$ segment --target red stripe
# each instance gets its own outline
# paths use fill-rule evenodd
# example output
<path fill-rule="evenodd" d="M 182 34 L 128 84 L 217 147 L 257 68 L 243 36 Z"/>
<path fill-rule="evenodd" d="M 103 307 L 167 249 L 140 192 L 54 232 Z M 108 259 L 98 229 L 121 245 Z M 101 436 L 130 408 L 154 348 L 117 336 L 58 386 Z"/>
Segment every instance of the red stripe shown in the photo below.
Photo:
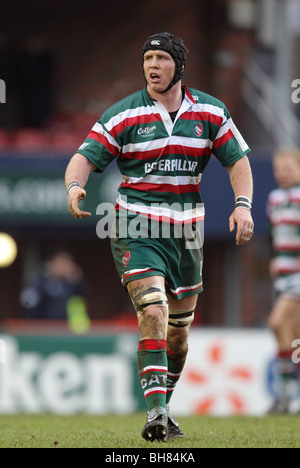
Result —
<path fill-rule="evenodd" d="M 215 115 L 210 113 L 211 112 L 193 112 L 195 111 L 189 112 L 188 111 L 186 112 L 180 116 L 180 119 L 190 120 L 199 121 L 208 121 L 221 127 L 223 122 L 223 118 L 220 116 Z"/>
<path fill-rule="evenodd" d="M 110 153 L 116 157 L 120 155 L 118 148 L 111 144 L 105 136 L 96 132 L 92 130 L 91 130 L 88 136 L 88 138 L 90 138 L 97 141 L 103 145 Z"/>
<path fill-rule="evenodd" d="M 294 267 L 294 269 L 290 268 L 276 268 L 277 275 L 278 274 L 290 274 L 297 273 L 297 271 Z"/>
<path fill-rule="evenodd" d="M 277 221 L 273 222 L 272 221 L 272 226 L 278 226 L 284 224 L 290 225 L 294 225 L 299 226 L 300 224 L 300 220 L 295 220 L 283 219 L 283 218 Z"/>
<path fill-rule="evenodd" d="M 283 245 L 279 245 L 279 246 L 275 244 L 274 248 L 275 246 L 276 251 L 281 252 L 287 251 L 291 252 L 295 252 L 299 251 L 300 253 L 300 246 Z"/>
<path fill-rule="evenodd" d="M 166 394 L 166 389 L 165 391 L 159 390 L 155 390 L 154 388 L 154 390 L 150 392 L 146 395 L 145 394 L 145 398 L 147 398 L 151 395 L 155 394 L 156 393 Z"/>
<path fill-rule="evenodd" d="M 196 291 L 201 288 L 203 283 L 202 283 L 196 288 L 192 289 L 188 288 L 186 289 L 182 289 L 178 292 L 177 293 L 172 291 L 172 294 L 176 296 L 181 294 L 185 292 L 192 292 Z"/>
<path fill-rule="evenodd" d="M 138 160 L 162 158 L 162 156 L 177 155 L 196 157 L 211 156 L 211 149 L 206 147 L 204 148 L 195 148 L 186 146 L 176 145 L 167 145 L 167 146 L 153 150 L 122 153 L 122 158 L 127 159 L 140 159 Z"/>
<path fill-rule="evenodd" d="M 154 122 L 162 122 L 162 119 L 159 113 L 155 114 L 151 113 L 152 114 L 146 114 L 138 116 L 126 118 L 121 122 L 113 127 L 110 131 L 110 133 L 114 138 L 126 129 L 131 126 L 134 126 L 146 124 L 150 124 Z"/>
<path fill-rule="evenodd" d="M 138 350 L 141 351 L 153 350 L 157 350 L 166 349 L 166 340 L 144 339 L 146 340 L 144 340 L 139 341 L 139 343 Z"/>
<path fill-rule="evenodd" d="M 289 350 L 290 349 L 286 350 L 280 350 L 278 353 L 278 357 L 281 358 L 285 359 L 286 358 L 291 358 L 292 354 L 293 354 L 293 350 Z"/>
<path fill-rule="evenodd" d="M 179 194 L 195 192 L 199 192 L 199 186 L 194 184 L 182 185 L 161 184 L 141 183 L 134 184 L 132 183 L 122 183 L 119 188 L 128 188 L 140 191 L 166 192 L 170 192 L 172 193 Z"/>
<path fill-rule="evenodd" d="M 147 269 L 149 270 L 137 272 L 125 275 L 123 275 L 122 280 L 123 283 L 124 279 L 129 278 L 129 277 L 141 274 L 146 273 L 153 271 L 157 271 L 154 269 Z"/>
<path fill-rule="evenodd" d="M 194 105 L 196 102 L 186 86 L 184 86 L 185 92 L 187 97 L 191 100 Z"/>
<path fill-rule="evenodd" d="M 218 148 L 225 144 L 226 143 L 234 136 L 231 130 L 227 130 L 229 131 L 221 137 L 215 140 L 213 145 L 214 149 Z"/>
<path fill-rule="evenodd" d="M 140 377 L 148 373 L 152 372 L 156 372 L 165 373 L 167 374 L 167 370 L 157 369 L 159 368 L 152 367 L 152 368 L 143 372 L 140 372 L 139 375 Z"/>

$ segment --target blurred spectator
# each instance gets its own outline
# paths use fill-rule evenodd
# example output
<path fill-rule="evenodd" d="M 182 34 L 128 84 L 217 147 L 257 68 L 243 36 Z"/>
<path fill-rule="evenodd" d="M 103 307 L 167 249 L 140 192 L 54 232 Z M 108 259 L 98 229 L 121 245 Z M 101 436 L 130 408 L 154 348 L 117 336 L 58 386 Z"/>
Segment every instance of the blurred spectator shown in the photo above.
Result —
<path fill-rule="evenodd" d="M 292 401 L 300 398 L 300 371 L 299 364 L 293 362 L 292 357 L 294 351 L 293 341 L 300 338 L 300 151 L 293 149 L 283 149 L 276 152 L 273 161 L 274 174 L 278 187 L 270 193 L 267 204 L 267 210 L 270 226 L 274 256 L 270 265 L 270 273 L 273 280 L 276 299 L 269 320 L 269 325 L 276 338 L 278 349 L 277 362 L 278 386 L 276 398 L 270 413 L 286 413 L 291 412 L 291 405 Z"/>
<path fill-rule="evenodd" d="M 20 299 L 23 309 L 25 317 L 38 320 L 67 320 L 72 330 L 77 333 L 82 333 L 88 330 L 90 323 L 87 311 L 87 303 L 83 278 L 83 273 L 81 269 L 75 262 L 71 254 L 63 250 L 53 252 L 38 273 L 33 283 L 25 287 L 21 294 Z"/>

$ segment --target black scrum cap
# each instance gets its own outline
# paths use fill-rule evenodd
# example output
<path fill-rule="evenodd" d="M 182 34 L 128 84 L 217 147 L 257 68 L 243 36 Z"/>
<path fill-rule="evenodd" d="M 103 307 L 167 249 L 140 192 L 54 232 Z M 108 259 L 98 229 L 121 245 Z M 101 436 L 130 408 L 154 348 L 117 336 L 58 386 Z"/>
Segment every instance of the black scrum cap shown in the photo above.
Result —
<path fill-rule="evenodd" d="M 168 87 L 164 92 L 165 92 L 172 88 L 176 83 L 182 79 L 184 73 L 184 69 L 186 61 L 186 54 L 187 50 L 182 39 L 181 39 L 176 36 L 166 32 L 153 35 L 148 38 L 143 47 L 142 56 L 144 61 L 144 55 L 147 51 L 152 50 L 161 50 L 166 52 L 170 54 L 172 58 L 175 63 L 175 73 L 173 79 Z"/>

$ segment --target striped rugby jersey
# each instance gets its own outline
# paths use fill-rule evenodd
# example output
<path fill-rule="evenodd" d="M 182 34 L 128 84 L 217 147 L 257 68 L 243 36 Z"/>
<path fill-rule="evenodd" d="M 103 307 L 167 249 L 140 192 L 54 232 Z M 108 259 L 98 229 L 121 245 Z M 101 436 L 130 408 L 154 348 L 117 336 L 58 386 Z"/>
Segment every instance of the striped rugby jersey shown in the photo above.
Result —
<path fill-rule="evenodd" d="M 279 290 L 284 290 L 297 285 L 300 293 L 300 277 L 297 265 L 297 258 L 300 257 L 300 185 L 287 190 L 279 188 L 272 191 L 269 195 L 267 203 L 267 215 L 269 220 L 273 246 L 275 252 L 274 265 L 275 272 L 277 279 L 275 282 L 275 288 Z"/>
<path fill-rule="evenodd" d="M 197 90 L 184 87 L 184 99 L 174 122 L 163 105 L 150 97 L 146 88 L 127 97 L 110 107 L 93 127 L 85 141 L 78 151 L 90 160 L 97 168 L 97 172 L 103 172 L 107 165 L 116 158 L 122 177 L 116 208 L 144 214 L 152 218 L 163 219 L 173 222 L 193 222 L 204 219 L 204 208 L 199 186 L 202 174 L 213 152 L 224 167 L 231 165 L 250 151 L 234 124 L 224 104 L 215 98 Z"/>

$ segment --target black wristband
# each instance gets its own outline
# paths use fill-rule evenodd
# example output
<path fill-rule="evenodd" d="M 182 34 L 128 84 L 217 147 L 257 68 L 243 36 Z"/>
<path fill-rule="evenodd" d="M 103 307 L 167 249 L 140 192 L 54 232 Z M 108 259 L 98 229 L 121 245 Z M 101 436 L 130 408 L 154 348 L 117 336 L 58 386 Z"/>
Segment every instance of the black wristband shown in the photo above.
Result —
<path fill-rule="evenodd" d="M 242 207 L 248 209 L 251 213 L 252 207 L 252 201 L 247 197 L 244 196 L 240 196 L 236 198 L 235 205 L 236 209 L 238 207 Z"/>
<path fill-rule="evenodd" d="M 73 188 L 77 187 L 81 188 L 81 187 L 80 183 L 76 181 L 71 181 L 73 182 L 70 182 L 67 188 L 67 194 L 68 196 L 70 192 Z"/>
<path fill-rule="evenodd" d="M 248 204 L 241 202 L 237 202 L 235 206 L 235 208 L 241 207 L 245 208 L 251 212 L 251 208 Z"/>

